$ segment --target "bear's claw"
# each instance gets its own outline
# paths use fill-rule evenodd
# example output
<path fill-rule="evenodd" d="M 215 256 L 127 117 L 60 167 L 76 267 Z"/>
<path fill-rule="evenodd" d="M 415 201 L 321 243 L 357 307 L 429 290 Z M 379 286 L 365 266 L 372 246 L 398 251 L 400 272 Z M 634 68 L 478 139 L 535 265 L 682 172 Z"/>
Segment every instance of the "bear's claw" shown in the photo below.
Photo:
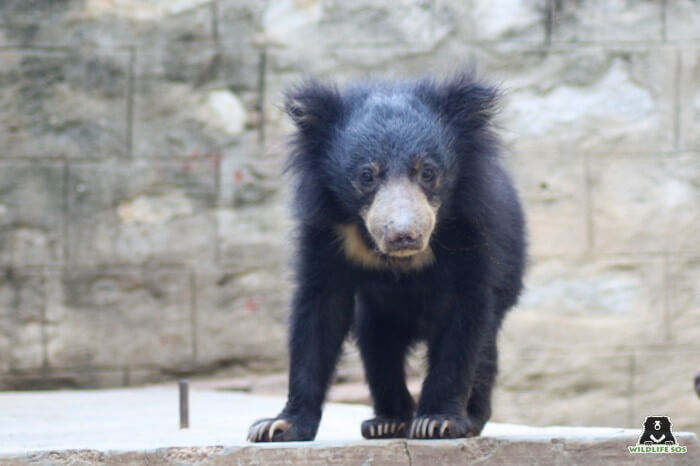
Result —
<path fill-rule="evenodd" d="M 291 423 L 285 419 L 279 418 L 273 418 L 271 419 L 263 419 L 256 422 L 250 427 L 247 440 L 251 442 L 262 442 L 281 441 L 281 436 L 292 427 Z"/>
<path fill-rule="evenodd" d="M 435 439 L 458 438 L 477 436 L 480 433 L 468 417 L 460 416 L 434 415 L 417 416 L 412 423 L 408 433 L 408 438 L 415 439 Z"/>
<path fill-rule="evenodd" d="M 367 439 L 390 438 L 405 438 L 406 434 L 407 422 L 402 420 L 387 418 L 374 418 L 365 421 L 362 423 L 361 430 L 363 437 Z"/>

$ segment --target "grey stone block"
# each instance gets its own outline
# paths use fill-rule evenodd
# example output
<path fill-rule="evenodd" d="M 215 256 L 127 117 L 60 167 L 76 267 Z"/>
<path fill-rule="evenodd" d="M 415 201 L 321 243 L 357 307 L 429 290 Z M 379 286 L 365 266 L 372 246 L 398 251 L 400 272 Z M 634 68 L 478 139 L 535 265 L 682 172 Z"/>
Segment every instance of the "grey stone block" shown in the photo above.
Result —
<path fill-rule="evenodd" d="M 416 0 L 404 0 L 388 3 L 363 0 L 359 2 L 343 2 L 334 0 L 329 2 L 270 2 L 261 17 L 262 34 L 260 39 L 276 52 L 270 69 L 283 72 L 293 70 L 319 75 L 343 69 L 343 74 L 367 70 L 414 55 L 433 51 L 453 30 L 455 21 L 449 10 L 433 3 Z M 401 10 L 400 16 L 393 13 Z"/>
<path fill-rule="evenodd" d="M 318 32 L 327 38 L 327 44 L 332 47 L 337 46 L 348 49 L 366 46 L 413 48 L 417 50 L 424 48 L 432 48 L 453 29 L 454 19 L 445 5 L 419 0 L 402 0 L 389 3 L 364 0 L 353 2 L 344 2 L 340 0 L 330 0 L 316 4 L 311 3 L 304 13 L 300 13 L 300 8 L 290 14 L 303 14 L 310 18 L 317 19 Z M 265 32 L 273 38 L 282 39 L 276 35 L 284 32 L 286 27 L 290 27 L 294 17 L 286 17 L 282 15 L 282 7 L 270 5 L 262 18 Z M 399 10 L 402 14 L 394 14 Z"/>
<path fill-rule="evenodd" d="M 63 156 L 96 159 L 125 155 L 127 150 L 127 122 L 128 54 L 120 51 L 49 51 L 0 49 L 0 108 L 5 109 L 0 114 L 0 157 L 32 156 L 53 157 Z"/>
<path fill-rule="evenodd" d="M 84 38 L 83 34 L 81 9 L 86 0 L 3 0 L 0 4 L 0 45 L 23 46 L 71 46 L 78 45 Z"/>
<path fill-rule="evenodd" d="M 679 126 L 678 145 L 680 150 L 689 150 L 700 151 L 700 131 L 697 130 L 700 125 L 700 48 L 693 47 L 682 50 L 681 55 L 681 69 L 679 99 Z"/>
<path fill-rule="evenodd" d="M 469 1 L 449 0 L 436 1 L 437 5 L 446 4 L 455 20 L 456 26 L 459 31 L 459 37 L 469 40 L 486 41 L 512 41 L 536 43 L 543 44 L 546 39 L 547 19 L 550 2 L 546 0 L 473 0 Z"/>
<path fill-rule="evenodd" d="M 584 157 L 574 151 L 553 154 L 542 151 L 537 154 L 537 163 L 533 163 L 533 156 L 529 153 L 517 152 L 508 159 L 510 167 L 524 203 L 528 221 L 529 253 L 532 257 L 568 254 L 580 254 L 588 249 L 588 232 L 586 184 L 586 170 Z"/>
<path fill-rule="evenodd" d="M 90 0 L 81 9 L 83 44 L 100 47 L 114 47 L 133 46 L 143 50 L 167 50 L 176 54 L 180 47 L 199 42 L 210 42 L 214 40 L 213 0 L 189 0 L 145 2 L 140 0 L 121 0 L 117 2 L 109 0 Z"/>
<path fill-rule="evenodd" d="M 600 252 L 616 253 L 665 252 L 697 252 L 700 247 L 697 240 L 700 235 L 700 212 L 697 207 L 700 200 L 700 154 L 689 154 L 657 155 L 602 155 L 591 158 L 591 193 L 594 248 Z"/>
<path fill-rule="evenodd" d="M 292 249 L 292 226 L 284 206 L 281 202 L 275 202 L 264 207 L 256 206 L 243 206 L 231 209 L 221 209 L 217 212 L 218 220 L 218 235 L 219 259 L 222 264 L 240 271 L 244 271 L 264 267 L 271 267 L 278 271 L 289 257 Z"/>
<path fill-rule="evenodd" d="M 282 176 L 282 160 L 284 156 L 282 148 L 277 152 L 269 152 L 263 145 L 256 142 L 257 135 L 249 131 L 242 143 L 225 151 L 221 164 L 219 185 L 220 189 L 219 208 L 217 212 L 217 243 L 220 263 L 233 270 L 242 271 L 267 267 L 280 272 L 288 258 L 292 247 L 292 233 L 293 225 L 289 210 L 291 193 L 285 188 L 288 178 Z"/>
<path fill-rule="evenodd" d="M 35 371 L 41 369 L 44 364 L 44 338 L 42 325 L 44 320 L 44 314 L 46 299 L 44 279 L 40 273 L 7 269 L 0 276 L 0 373 L 6 373 L 10 371 Z"/>
<path fill-rule="evenodd" d="M 219 174 L 219 184 L 220 188 L 219 203 L 222 207 L 232 207 L 259 206 L 261 210 L 268 204 L 280 202 L 279 195 L 287 183 L 287 178 L 283 176 L 283 162 L 286 158 L 286 151 L 283 147 L 276 150 L 267 149 L 265 144 L 259 141 L 259 133 L 249 130 L 244 133 L 239 144 L 234 145 L 222 151 L 222 156 Z"/>
<path fill-rule="evenodd" d="M 695 40 L 700 39 L 700 1 L 696 0 L 674 0 L 665 3 L 666 9 L 666 35 L 668 40 L 678 41 Z"/>
<path fill-rule="evenodd" d="M 196 303 L 197 315 L 197 363 L 204 365 L 228 364 L 232 361 L 240 361 L 247 365 L 260 365 L 270 367 L 282 367 L 281 362 L 286 361 L 286 349 L 285 342 L 287 314 L 291 285 L 283 277 L 279 270 L 267 267 L 245 272 L 224 271 L 217 273 L 213 272 L 198 274 L 197 281 Z"/>
<path fill-rule="evenodd" d="M 125 164 L 94 164 L 72 165 L 69 170 L 68 201 L 69 225 L 68 261 L 72 264 L 113 264 L 153 262 L 162 264 L 185 263 L 198 265 L 214 263 L 216 251 L 216 220 L 211 210 L 216 202 L 216 174 L 218 160 L 214 157 L 196 157 L 175 162 L 137 162 Z"/>
<path fill-rule="evenodd" d="M 621 348 L 643 344 L 661 344 L 664 340 L 665 292 L 664 263 L 662 259 L 649 258 L 645 259 L 615 258 L 595 259 L 581 257 L 544 259 L 533 262 L 526 277 L 526 289 L 517 307 L 506 319 L 503 331 L 503 351 L 516 354 L 531 350 L 568 351 L 572 348 Z"/>
<path fill-rule="evenodd" d="M 668 261 L 668 314 L 667 318 L 668 326 L 667 341 L 677 345 L 687 345 L 691 347 L 700 346 L 700 341 L 698 329 L 700 329 L 700 254 L 695 257 L 680 258 Z"/>
<path fill-rule="evenodd" d="M 29 265 L 54 264 L 62 262 L 64 199 L 64 167 L 62 163 L 31 163 L 2 161 L 0 158 L 0 264 L 18 266 Z"/>
<path fill-rule="evenodd" d="M 218 40 L 223 48 L 229 48 L 246 53 L 245 49 L 259 45 L 263 45 L 260 35 L 261 29 L 261 20 L 268 3 L 255 0 L 218 0 L 216 3 L 216 10 L 217 14 L 216 19 Z"/>
<path fill-rule="evenodd" d="M 481 49 L 478 55 L 484 69 L 492 80 L 502 79 L 505 83 L 505 97 L 500 121 L 506 140 L 515 150 L 526 154 L 583 152 L 647 152 L 657 150 L 672 150 L 674 143 L 674 108 L 673 103 L 676 57 L 674 50 L 659 48 L 582 47 L 574 49 L 532 49 L 501 46 Z"/>
<path fill-rule="evenodd" d="M 604 41 L 663 41 L 664 23 L 664 2 L 653 0 L 598 0 L 568 1 L 553 1 L 553 18 L 552 41 L 581 42 Z"/>
<path fill-rule="evenodd" d="M 700 427 L 700 420 L 697 415 L 698 396 L 693 389 L 693 380 L 698 368 L 697 354 L 699 349 L 698 345 L 682 347 L 671 344 L 662 347 L 647 347 L 641 346 L 635 351 L 633 408 L 634 412 L 634 427 L 641 427 L 646 416 L 662 415 L 669 416 L 673 425 L 673 431 L 689 430 L 697 432 Z"/>
<path fill-rule="evenodd" d="M 98 269 L 74 268 L 64 274 L 62 282 L 62 306 L 53 308 L 47 315 L 48 358 L 50 366 L 55 368 L 96 367 L 127 367 L 133 365 L 156 365 L 167 368 L 190 367 L 193 359 L 193 338 L 190 278 L 190 273 L 185 270 L 154 268 L 132 268 Z"/>
<path fill-rule="evenodd" d="M 221 50 L 212 45 L 198 46 L 180 48 L 176 53 L 166 52 L 160 55 L 139 54 L 136 58 L 134 90 L 134 154 L 139 157 L 187 157 L 196 154 L 215 155 L 238 141 L 246 127 L 254 125 L 257 101 L 257 75 L 254 71 L 249 75 L 238 69 L 241 61 L 251 70 L 257 70 L 259 55 L 239 56 L 229 50 Z"/>
<path fill-rule="evenodd" d="M 529 423 L 536 425 L 569 425 L 574 417 L 579 425 L 616 426 L 637 427 L 632 414 L 632 371 L 631 356 L 618 351 L 605 353 L 587 350 L 558 353 L 539 353 L 505 356 L 500 359 L 500 370 L 494 397 L 494 422 Z M 605 409 L 591 409 L 602 404 Z"/>
<path fill-rule="evenodd" d="M 253 29 L 247 17 L 242 19 L 245 28 L 234 25 L 238 40 L 219 39 L 217 24 L 212 16 L 215 7 L 214 3 L 193 0 L 172 5 L 133 5 L 134 13 L 122 12 L 129 20 L 126 24 L 135 29 L 127 34 L 122 31 L 115 31 L 113 41 L 118 42 L 126 37 L 133 37 L 137 45 L 134 67 L 133 153 L 138 157 L 188 157 L 198 154 L 216 155 L 237 142 L 244 129 L 258 123 L 258 70 L 260 66 L 260 53 L 253 45 Z M 95 36 L 102 40 L 106 36 L 98 31 Z M 113 9 L 107 9 L 105 14 L 114 14 Z"/>

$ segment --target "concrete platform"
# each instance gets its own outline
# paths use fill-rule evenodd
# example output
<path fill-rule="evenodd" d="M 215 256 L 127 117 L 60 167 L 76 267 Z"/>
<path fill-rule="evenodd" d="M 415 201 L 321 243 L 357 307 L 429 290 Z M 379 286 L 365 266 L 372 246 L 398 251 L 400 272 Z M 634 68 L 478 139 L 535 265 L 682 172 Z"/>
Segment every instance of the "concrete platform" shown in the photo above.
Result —
<path fill-rule="evenodd" d="M 190 395 L 190 429 L 180 430 L 178 424 L 178 395 L 175 387 L 152 387 L 148 388 L 92 391 L 10 392 L 0 393 L 0 464 L 290 464 L 393 464 L 420 465 L 485 463 L 497 464 L 700 464 L 700 447 L 693 433 L 676 433 L 679 444 L 687 447 L 686 454 L 630 454 L 626 446 L 636 444 L 640 431 L 608 428 L 533 427 L 490 423 L 481 438 L 450 441 L 407 441 L 403 440 L 367 441 L 360 438 L 360 422 L 372 415 L 369 407 L 328 403 L 316 442 L 307 442 L 254 445 L 244 442 L 248 427 L 255 419 L 277 413 L 283 404 L 284 399 L 193 388 Z"/>

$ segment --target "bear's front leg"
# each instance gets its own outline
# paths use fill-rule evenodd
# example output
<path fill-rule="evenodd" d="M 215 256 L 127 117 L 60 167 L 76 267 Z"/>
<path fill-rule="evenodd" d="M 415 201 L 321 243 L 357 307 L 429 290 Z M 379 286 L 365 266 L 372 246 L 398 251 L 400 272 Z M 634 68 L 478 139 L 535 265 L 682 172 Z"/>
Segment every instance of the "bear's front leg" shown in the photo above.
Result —
<path fill-rule="evenodd" d="M 321 418 L 323 402 L 345 338 L 352 320 L 353 296 L 352 291 L 335 286 L 320 287 L 306 283 L 298 289 L 294 299 L 290 327 L 289 349 L 290 353 L 289 392 L 286 406 L 276 418 L 258 420 L 249 429 L 248 440 L 252 442 L 309 441 L 315 438 Z"/>
<path fill-rule="evenodd" d="M 376 303 L 372 304 L 362 293 L 358 293 L 356 310 L 357 314 L 355 332 L 367 379 L 374 404 L 375 417 L 362 422 L 361 431 L 363 437 L 368 439 L 387 438 L 405 438 L 415 409 L 415 403 L 405 383 L 405 356 L 411 341 L 409 336 L 396 331 L 394 318 L 383 315 L 380 308 Z"/>
<path fill-rule="evenodd" d="M 428 350 L 429 370 L 423 385 L 420 399 L 416 413 L 408 432 L 408 438 L 426 439 L 443 438 L 461 438 L 479 435 L 484 423 L 471 418 L 467 411 L 467 403 L 472 387 L 484 336 L 494 334 L 491 330 L 491 310 L 489 296 L 463 296 L 448 298 L 451 311 L 445 314 L 428 341 Z"/>

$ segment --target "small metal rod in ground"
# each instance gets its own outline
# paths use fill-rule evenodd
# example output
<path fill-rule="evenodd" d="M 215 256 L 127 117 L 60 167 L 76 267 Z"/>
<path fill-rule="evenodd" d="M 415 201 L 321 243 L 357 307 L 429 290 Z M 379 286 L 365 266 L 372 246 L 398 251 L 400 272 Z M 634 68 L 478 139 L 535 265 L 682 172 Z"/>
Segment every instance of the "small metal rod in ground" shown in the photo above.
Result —
<path fill-rule="evenodd" d="M 179 410 L 180 428 L 182 429 L 189 428 L 189 382 L 184 379 L 178 381 L 179 391 Z"/>

